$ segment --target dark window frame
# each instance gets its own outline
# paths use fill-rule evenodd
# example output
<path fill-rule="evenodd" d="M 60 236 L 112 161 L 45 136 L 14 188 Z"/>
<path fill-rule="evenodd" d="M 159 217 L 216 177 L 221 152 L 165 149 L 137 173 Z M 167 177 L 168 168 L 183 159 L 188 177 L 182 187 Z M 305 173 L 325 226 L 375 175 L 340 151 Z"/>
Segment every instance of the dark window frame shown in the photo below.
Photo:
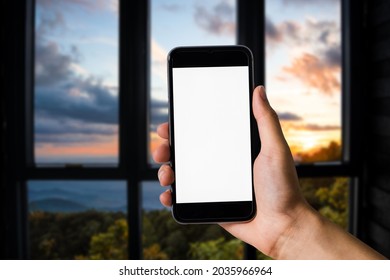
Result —
<path fill-rule="evenodd" d="M 140 259 L 142 254 L 141 233 L 141 190 L 139 186 L 142 181 L 157 180 L 157 167 L 149 164 L 147 160 L 148 146 L 148 117 L 147 110 L 149 102 L 149 53 L 150 48 L 149 35 L 149 0 L 130 1 L 120 0 L 119 25 L 119 83 L 120 87 L 119 102 L 119 165 L 115 167 L 34 167 L 32 155 L 33 147 L 33 76 L 34 18 L 35 0 L 27 0 L 22 3 L 7 2 L 6 8 L 12 18 L 7 20 L 7 32 L 13 36 L 8 48 L 10 54 L 5 63 L 10 69 L 4 74 L 6 94 L 3 98 L 7 107 L 4 114 L 5 123 L 4 138 L 7 149 L 4 154 L 5 165 L 2 193 L 5 197 L 3 206 L 6 245 L 4 251 L 5 258 L 24 259 L 29 257 L 28 234 L 27 182 L 34 179 L 49 180 L 73 180 L 106 179 L 125 180 L 127 184 L 129 239 L 129 259 Z M 362 221 L 357 212 L 364 203 L 361 195 L 363 191 L 359 185 L 362 177 L 362 148 L 364 143 L 360 140 L 363 133 L 363 117 L 359 114 L 365 84 L 361 67 L 361 54 L 364 50 L 361 45 L 363 27 L 363 1 L 342 0 L 342 8 L 342 123 L 343 157 L 340 162 L 319 164 L 297 165 L 297 172 L 300 177 L 330 177 L 339 176 L 350 177 L 350 231 L 359 237 L 362 235 Z M 264 20 L 264 0 L 237 0 L 238 28 L 238 43 L 243 44 L 252 49 L 256 61 L 263 61 L 255 65 L 255 84 L 264 84 Z M 256 252 L 253 247 L 246 246 L 246 258 L 255 260 Z"/>

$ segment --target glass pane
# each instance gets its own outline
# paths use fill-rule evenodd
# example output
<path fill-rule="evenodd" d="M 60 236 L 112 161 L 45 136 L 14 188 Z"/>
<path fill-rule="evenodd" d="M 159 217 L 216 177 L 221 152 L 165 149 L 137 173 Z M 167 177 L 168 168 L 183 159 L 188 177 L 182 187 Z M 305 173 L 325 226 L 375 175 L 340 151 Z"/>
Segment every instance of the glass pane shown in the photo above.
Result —
<path fill-rule="evenodd" d="M 29 237 L 31 259 L 127 259 L 128 228 L 127 221 L 126 181 L 37 181 L 28 181 Z"/>
<path fill-rule="evenodd" d="M 114 164 L 118 162 L 118 6 L 118 0 L 106 1 L 95 1 L 91 0 L 79 1 L 51 1 L 37 0 L 35 22 L 34 121 L 35 160 L 36 164 L 50 164 L 55 163 L 62 164 L 107 163 Z"/>
<path fill-rule="evenodd" d="M 151 0 L 151 35 L 150 39 L 151 51 L 151 85 L 150 92 L 151 96 L 150 100 L 149 147 L 149 153 L 148 158 L 150 163 L 153 163 L 150 155 L 160 140 L 155 132 L 158 124 L 168 121 L 168 113 L 167 100 L 168 100 L 166 64 L 167 58 L 167 53 L 173 48 L 178 46 L 193 45 L 231 45 L 236 43 L 236 0 L 192 0 L 188 1 L 170 0 Z"/>
<path fill-rule="evenodd" d="M 286 137 L 294 156 L 296 162 L 336 161 L 341 159 L 341 64 L 341 31 L 340 27 L 341 11 L 341 5 L 340 0 L 330 1 L 309 1 L 267 0 L 266 5 L 266 85 L 269 98 L 273 106 L 278 113 Z"/>
<path fill-rule="evenodd" d="M 164 190 L 157 181 L 146 181 L 141 184 L 143 203 L 142 219 L 143 223 L 142 233 L 143 247 L 143 258 L 155 260 L 158 259 L 199 259 L 203 260 L 212 259 L 242 259 L 244 252 L 244 244 L 217 225 L 180 225 L 173 219 L 170 210 L 163 207 L 159 202 L 159 195 Z"/>

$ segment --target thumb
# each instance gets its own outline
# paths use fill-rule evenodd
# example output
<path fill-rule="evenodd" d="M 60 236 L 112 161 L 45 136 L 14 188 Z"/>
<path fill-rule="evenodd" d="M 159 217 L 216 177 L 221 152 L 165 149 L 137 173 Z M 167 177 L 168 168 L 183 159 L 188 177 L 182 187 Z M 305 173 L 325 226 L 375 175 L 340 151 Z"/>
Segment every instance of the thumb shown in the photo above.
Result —
<path fill-rule="evenodd" d="M 253 113 L 255 118 L 257 122 L 259 134 L 262 146 L 262 150 L 276 148 L 277 146 L 282 147 L 288 147 L 282 131 L 278 117 L 276 113 L 270 105 L 266 95 L 265 88 L 262 86 L 258 86 L 254 89 L 253 96 Z"/>

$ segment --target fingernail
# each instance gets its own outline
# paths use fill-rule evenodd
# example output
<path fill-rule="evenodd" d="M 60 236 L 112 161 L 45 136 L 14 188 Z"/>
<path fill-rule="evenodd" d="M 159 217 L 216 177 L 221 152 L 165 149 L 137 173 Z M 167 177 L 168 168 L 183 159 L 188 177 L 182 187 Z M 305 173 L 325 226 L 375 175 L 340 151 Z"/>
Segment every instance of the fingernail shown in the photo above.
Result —
<path fill-rule="evenodd" d="M 268 101 L 266 93 L 264 86 L 260 86 L 260 96 L 264 101 Z"/>
<path fill-rule="evenodd" d="M 165 171 L 163 168 L 160 168 L 158 172 L 158 178 L 161 182 L 161 177 L 162 177 Z"/>

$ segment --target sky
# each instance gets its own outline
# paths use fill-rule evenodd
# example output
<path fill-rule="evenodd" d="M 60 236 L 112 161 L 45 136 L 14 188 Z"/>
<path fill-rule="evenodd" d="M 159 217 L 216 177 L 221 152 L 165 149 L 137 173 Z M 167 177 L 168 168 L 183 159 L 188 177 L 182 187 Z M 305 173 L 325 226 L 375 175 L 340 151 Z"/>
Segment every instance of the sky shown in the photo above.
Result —
<path fill-rule="evenodd" d="M 279 116 L 285 135 L 296 160 L 299 161 L 299 153 L 311 153 L 322 147 L 328 146 L 331 141 L 341 143 L 341 90 L 340 65 L 341 61 L 340 6 L 340 0 L 319 1 L 291 0 L 267 0 L 266 5 L 266 62 L 266 89 L 271 103 Z M 155 102 L 151 114 L 151 150 L 156 147 L 159 140 L 155 133 L 155 125 L 167 119 L 166 54 L 174 47 L 184 45 L 206 45 L 235 44 L 236 38 L 235 1 L 220 0 L 208 1 L 172 1 L 152 1 L 151 13 L 152 17 L 151 31 L 152 49 L 152 98 Z"/>
<path fill-rule="evenodd" d="M 341 59 L 340 0 L 320 1 L 288 0 L 280 0 L 278 1 L 267 1 L 266 12 L 266 86 L 270 101 L 275 108 L 279 115 L 285 135 L 294 155 L 300 152 L 311 152 L 321 147 L 325 147 L 332 141 L 341 143 Z"/>
<path fill-rule="evenodd" d="M 72 0 L 62 1 L 37 0 L 35 31 L 35 114 L 34 118 L 35 138 L 35 158 L 38 163 L 58 162 L 63 163 L 118 163 L 118 0 Z M 267 0 L 266 5 L 266 86 L 269 99 L 279 116 L 287 139 L 294 154 L 311 151 L 326 146 L 332 141 L 341 142 L 341 111 L 340 46 L 340 0 L 319 1 L 289 0 Z M 151 0 L 151 63 L 150 146 L 152 151 L 159 142 L 155 132 L 157 124 L 167 120 L 167 104 L 166 57 L 170 49 L 184 45 L 218 45 L 235 44 L 236 20 L 235 0 L 187 0 Z"/>
<path fill-rule="evenodd" d="M 61 1 L 37 0 L 36 4 L 35 39 L 35 114 L 34 119 L 35 139 L 35 159 L 37 163 L 113 163 L 118 162 L 118 4 L 116 0 L 108 1 L 74 0 Z"/>

